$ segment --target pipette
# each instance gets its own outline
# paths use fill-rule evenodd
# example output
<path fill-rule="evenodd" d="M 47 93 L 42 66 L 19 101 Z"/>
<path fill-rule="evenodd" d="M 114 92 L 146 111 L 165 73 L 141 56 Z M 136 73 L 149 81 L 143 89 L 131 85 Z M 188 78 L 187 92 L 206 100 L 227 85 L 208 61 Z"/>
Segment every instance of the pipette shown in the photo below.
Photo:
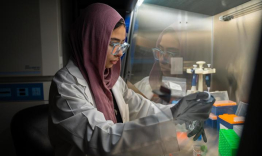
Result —
<path fill-rule="evenodd" d="M 205 76 L 205 80 L 208 91 L 209 93 L 210 89 L 210 84 L 211 78 L 211 74 L 206 74 Z M 207 64 L 208 66 L 209 69 L 211 65 L 211 64 Z"/>
<path fill-rule="evenodd" d="M 192 87 L 191 85 L 191 91 L 196 91 L 197 75 L 195 74 L 195 70 L 197 67 L 197 65 L 193 65 L 194 68 L 191 70 L 193 78 L 192 76 L 192 85 L 191 83 Z"/>

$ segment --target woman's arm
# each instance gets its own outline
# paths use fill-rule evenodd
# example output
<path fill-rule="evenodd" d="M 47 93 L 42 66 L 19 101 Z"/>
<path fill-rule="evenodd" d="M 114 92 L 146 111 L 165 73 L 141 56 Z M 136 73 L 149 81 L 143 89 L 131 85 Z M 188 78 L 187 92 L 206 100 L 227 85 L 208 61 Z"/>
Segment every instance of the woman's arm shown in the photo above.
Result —
<path fill-rule="evenodd" d="M 75 146 L 84 153 L 90 155 L 117 155 L 121 156 L 130 155 L 160 155 L 178 151 L 178 145 L 176 137 L 176 133 L 171 112 L 170 110 L 164 110 L 164 113 L 160 112 L 149 116 L 125 123 L 119 123 L 115 124 L 109 120 L 105 120 L 104 115 L 96 109 L 94 105 L 90 103 L 85 94 L 85 88 L 74 83 L 74 79 L 68 75 L 61 75 L 53 79 L 50 100 L 50 126 L 51 134 L 56 134 L 57 136 L 52 137 L 58 137 Z"/>
<path fill-rule="evenodd" d="M 171 115 L 171 119 L 172 117 L 173 116 L 169 113 L 170 109 L 173 105 L 164 105 L 155 103 L 145 98 L 139 94 L 138 94 L 131 89 L 129 89 L 129 88 L 121 77 L 120 76 L 116 84 L 114 85 L 120 89 L 123 95 L 123 97 L 126 103 L 128 104 L 129 108 L 130 120 L 134 120 L 139 118 L 148 116 L 154 114 L 162 112 L 167 116 Z"/>
<path fill-rule="evenodd" d="M 131 82 L 127 81 L 127 85 L 129 89 L 131 89 L 136 93 L 137 93 L 141 95 L 145 98 L 147 99 L 147 98 L 139 89 L 134 86 Z"/>

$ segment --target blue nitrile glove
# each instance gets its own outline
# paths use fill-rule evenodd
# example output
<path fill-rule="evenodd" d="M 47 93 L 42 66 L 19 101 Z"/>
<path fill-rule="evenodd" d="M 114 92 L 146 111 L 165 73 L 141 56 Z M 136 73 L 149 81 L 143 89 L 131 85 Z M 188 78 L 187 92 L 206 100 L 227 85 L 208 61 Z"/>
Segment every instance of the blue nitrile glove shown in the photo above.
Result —
<path fill-rule="evenodd" d="M 192 124 L 189 125 L 189 129 L 192 130 L 186 135 L 189 137 L 190 137 L 194 136 L 193 140 L 195 141 L 200 137 L 198 136 L 202 135 L 203 141 L 206 142 L 207 142 L 207 138 L 204 130 L 204 121 L 193 121 Z"/>
<path fill-rule="evenodd" d="M 181 99 L 175 106 L 171 107 L 171 109 L 174 119 L 178 121 L 179 122 L 184 122 L 184 123 L 192 121 L 204 121 L 208 118 L 211 111 L 211 109 L 215 101 L 215 99 L 213 96 L 206 92 L 196 92 L 198 93 L 191 94 L 186 96 L 182 98 Z"/>

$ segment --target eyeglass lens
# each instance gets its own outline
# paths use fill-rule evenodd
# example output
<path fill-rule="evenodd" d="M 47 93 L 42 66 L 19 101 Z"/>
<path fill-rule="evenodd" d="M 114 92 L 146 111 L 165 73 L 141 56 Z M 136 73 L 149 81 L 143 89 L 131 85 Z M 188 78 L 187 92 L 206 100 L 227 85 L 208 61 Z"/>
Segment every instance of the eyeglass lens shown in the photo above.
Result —
<path fill-rule="evenodd" d="M 159 56 L 169 57 L 173 57 L 177 55 L 176 53 L 169 52 L 165 52 L 158 49 L 154 49 L 153 51 L 154 51 L 156 59 L 159 59 L 161 57 Z"/>
<path fill-rule="evenodd" d="M 119 54 L 119 53 L 121 50 L 124 55 L 126 48 L 127 50 L 128 45 L 121 45 L 123 46 L 119 45 L 115 45 L 112 51 L 112 54 L 115 55 Z"/>

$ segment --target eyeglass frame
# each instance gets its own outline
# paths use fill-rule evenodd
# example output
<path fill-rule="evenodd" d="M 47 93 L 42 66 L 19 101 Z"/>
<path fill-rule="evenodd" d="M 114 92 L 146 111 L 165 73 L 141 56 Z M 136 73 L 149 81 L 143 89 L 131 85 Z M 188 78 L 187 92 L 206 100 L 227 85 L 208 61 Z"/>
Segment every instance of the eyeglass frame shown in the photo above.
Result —
<path fill-rule="evenodd" d="M 174 53 L 174 52 L 165 51 L 162 50 L 158 48 L 152 48 L 153 54 L 155 59 L 158 60 L 160 59 L 156 57 L 155 54 L 155 50 L 158 50 L 162 56 L 163 55 L 168 54 L 169 56 L 174 57 L 178 54 L 181 54 L 180 53 L 180 52 L 178 49 L 179 52 L 175 52 L 176 53 L 178 53 L 174 55 Z"/>
<path fill-rule="evenodd" d="M 126 43 L 128 42 L 121 43 L 123 44 L 119 43 L 114 43 L 110 42 L 109 45 L 113 47 L 111 53 L 113 55 L 118 55 L 119 53 L 120 52 L 115 52 L 115 54 L 113 54 L 114 48 L 118 45 L 120 45 L 120 47 L 126 46 L 126 49 L 123 51 L 122 49 L 122 54 L 125 54 L 130 45 L 131 44 Z"/>

